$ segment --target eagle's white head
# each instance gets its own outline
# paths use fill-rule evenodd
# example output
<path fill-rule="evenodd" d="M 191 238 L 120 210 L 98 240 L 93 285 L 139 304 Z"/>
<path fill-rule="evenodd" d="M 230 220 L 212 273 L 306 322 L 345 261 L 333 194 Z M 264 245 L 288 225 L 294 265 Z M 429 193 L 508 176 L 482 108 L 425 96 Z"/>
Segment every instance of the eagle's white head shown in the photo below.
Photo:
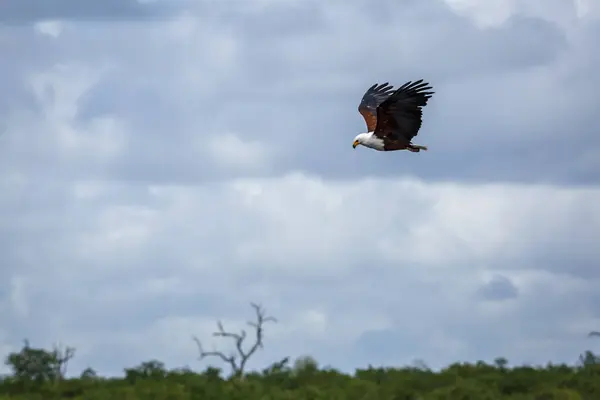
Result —
<path fill-rule="evenodd" d="M 355 148 L 359 145 L 364 145 L 367 141 L 370 136 L 369 133 L 360 133 L 354 138 L 353 147 L 354 148 Z"/>

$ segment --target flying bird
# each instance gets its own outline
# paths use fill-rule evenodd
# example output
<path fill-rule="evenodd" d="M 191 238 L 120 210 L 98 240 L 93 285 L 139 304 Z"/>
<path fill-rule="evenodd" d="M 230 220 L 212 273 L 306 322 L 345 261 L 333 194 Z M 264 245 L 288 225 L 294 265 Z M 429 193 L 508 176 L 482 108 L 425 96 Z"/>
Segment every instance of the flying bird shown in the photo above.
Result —
<path fill-rule="evenodd" d="M 412 140 L 417 134 L 422 124 L 422 107 L 426 106 L 428 100 L 434 93 L 428 83 L 421 79 L 414 82 L 408 81 L 396 90 L 387 82 L 380 85 L 376 83 L 365 92 L 359 105 L 358 110 L 365 120 L 368 132 L 359 134 L 354 138 L 353 149 L 360 145 L 380 151 L 408 150 L 412 152 L 419 152 L 423 150 L 428 150 L 426 146 L 413 144 Z"/>

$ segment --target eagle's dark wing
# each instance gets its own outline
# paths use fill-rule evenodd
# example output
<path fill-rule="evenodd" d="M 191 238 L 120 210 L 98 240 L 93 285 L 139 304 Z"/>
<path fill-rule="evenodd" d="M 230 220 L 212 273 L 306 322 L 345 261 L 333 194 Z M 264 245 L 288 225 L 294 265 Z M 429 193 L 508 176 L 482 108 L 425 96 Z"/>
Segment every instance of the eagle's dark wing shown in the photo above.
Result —
<path fill-rule="evenodd" d="M 591 331 L 588 335 L 588 337 L 600 337 L 600 332 L 596 331 Z"/>
<path fill-rule="evenodd" d="M 393 87 L 386 82 L 380 85 L 376 83 L 367 90 L 363 96 L 358 108 L 359 113 L 363 116 L 367 126 L 368 132 L 371 132 L 375 130 L 377 123 L 377 107 L 391 95 L 393 91 Z"/>
<path fill-rule="evenodd" d="M 433 88 L 421 79 L 414 82 L 407 82 L 396 90 L 384 101 L 380 105 L 377 109 L 377 122 L 374 134 L 378 137 L 382 138 L 386 137 L 393 140 L 402 140 L 408 143 L 416 136 L 422 124 L 422 109 L 434 92 L 428 90 Z"/>

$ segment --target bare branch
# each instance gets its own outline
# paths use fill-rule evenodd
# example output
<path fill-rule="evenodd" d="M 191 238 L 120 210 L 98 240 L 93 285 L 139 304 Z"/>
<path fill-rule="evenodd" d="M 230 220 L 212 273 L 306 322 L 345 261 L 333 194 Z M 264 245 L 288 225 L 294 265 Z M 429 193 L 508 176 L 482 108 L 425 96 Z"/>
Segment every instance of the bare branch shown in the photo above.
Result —
<path fill-rule="evenodd" d="M 56 375 L 58 379 L 64 379 L 66 375 L 69 361 L 75 356 L 75 348 L 67 346 L 64 347 L 60 344 L 55 344 L 53 349 L 53 353 L 57 363 L 56 368 Z"/>
<path fill-rule="evenodd" d="M 213 337 L 219 337 L 230 338 L 234 340 L 235 346 L 237 353 L 227 357 L 223 352 L 217 351 L 204 351 L 200 341 L 195 337 L 192 338 L 197 344 L 200 354 L 199 359 L 201 360 L 209 356 L 217 357 L 230 365 L 233 376 L 242 377 L 244 373 L 246 365 L 250 357 L 255 353 L 257 349 L 263 347 L 263 334 L 264 324 L 268 322 L 278 322 L 273 316 L 265 316 L 265 310 L 260 306 L 252 302 L 251 305 L 255 310 L 256 318 L 256 322 L 248 322 L 247 324 L 254 329 L 255 335 L 254 343 L 250 347 L 248 351 L 244 351 L 244 342 L 247 337 L 247 333 L 244 329 L 237 333 L 226 331 L 221 321 L 217 321 L 217 331 L 213 333 Z"/>
<path fill-rule="evenodd" d="M 248 322 L 248 325 L 254 328 L 255 332 L 255 341 L 248 352 L 244 353 L 240 352 L 243 356 L 241 360 L 241 369 L 244 370 L 246 364 L 249 358 L 255 353 L 258 348 L 263 348 L 263 327 L 266 322 L 276 322 L 275 318 L 271 316 L 265 316 L 265 310 L 259 305 L 255 303 L 251 303 L 251 306 L 254 308 L 256 316 L 256 322 Z"/>
<path fill-rule="evenodd" d="M 198 347 L 199 353 L 199 359 L 200 361 L 207 357 L 218 357 L 224 362 L 230 365 L 233 371 L 237 371 L 237 366 L 236 359 L 235 355 L 227 356 L 223 353 L 218 351 L 205 351 L 199 339 L 194 336 L 193 339 Z"/>

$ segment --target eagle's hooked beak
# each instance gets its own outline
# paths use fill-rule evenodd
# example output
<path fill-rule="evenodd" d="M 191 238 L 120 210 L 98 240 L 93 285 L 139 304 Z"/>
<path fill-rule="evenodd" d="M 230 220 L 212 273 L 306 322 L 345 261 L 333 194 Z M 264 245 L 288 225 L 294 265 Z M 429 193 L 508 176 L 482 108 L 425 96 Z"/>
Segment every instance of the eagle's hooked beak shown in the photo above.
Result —
<path fill-rule="evenodd" d="M 356 139 L 353 143 L 352 147 L 355 149 L 359 144 L 359 141 L 357 140 Z"/>

